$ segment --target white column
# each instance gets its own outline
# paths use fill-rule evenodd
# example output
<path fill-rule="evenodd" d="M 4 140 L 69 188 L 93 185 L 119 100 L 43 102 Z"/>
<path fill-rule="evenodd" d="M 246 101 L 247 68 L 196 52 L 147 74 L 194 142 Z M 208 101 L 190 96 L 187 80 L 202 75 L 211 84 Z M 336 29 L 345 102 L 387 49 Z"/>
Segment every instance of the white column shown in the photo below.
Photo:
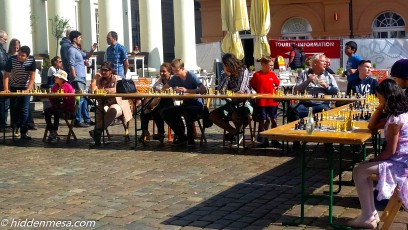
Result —
<path fill-rule="evenodd" d="M 132 27 L 131 18 L 132 20 L 131 13 L 131 7 L 130 0 L 123 0 L 123 12 L 124 10 L 123 16 L 123 20 L 124 34 L 123 32 L 124 43 L 123 45 L 127 48 L 128 52 L 132 52 L 133 48 L 132 44 Z"/>
<path fill-rule="evenodd" d="M 158 69 L 163 61 L 163 48 L 162 23 L 161 0 L 139 0 L 140 27 L 140 37 L 141 42 L 140 47 L 140 51 L 149 52 L 149 66 Z"/>
<path fill-rule="evenodd" d="M 49 50 L 48 43 L 48 37 L 43 35 L 48 33 L 48 29 L 47 25 L 48 21 L 47 6 L 45 1 L 43 1 L 31 0 L 32 11 L 31 18 L 32 29 L 33 47 L 33 54 L 47 54 Z"/>
<path fill-rule="evenodd" d="M 82 48 L 88 51 L 90 50 L 93 43 L 97 42 L 96 26 L 95 9 L 95 0 L 81 0 L 79 3 L 78 11 L 79 15 L 78 23 L 80 32 L 83 34 L 82 39 Z"/>
<path fill-rule="evenodd" d="M 122 18 L 123 12 L 122 1 L 112 0 L 98 0 L 99 26 L 99 50 L 105 51 L 107 47 L 106 36 L 109 31 L 115 31 L 118 35 L 118 42 L 122 45 L 124 40 L 123 25 L 123 16 Z"/>
<path fill-rule="evenodd" d="M 32 32 L 30 24 L 31 23 L 30 18 L 31 11 L 30 6 L 30 2 L 26 0 L 3 0 L 0 4 L 1 11 L 0 15 L 2 15 L 0 23 L 0 28 L 8 33 L 9 42 L 12 38 L 16 38 L 20 40 L 22 46 L 29 46 L 33 51 L 32 42 Z M 8 44 L 7 42 L 5 49 L 8 50 Z"/>
<path fill-rule="evenodd" d="M 196 55 L 195 32 L 195 22 L 194 5 L 194 1 L 190 0 L 174 0 L 173 4 L 174 10 L 174 17 L 175 39 L 175 57 L 183 60 L 185 64 L 185 68 L 189 70 L 194 70 L 198 69 L 196 62 Z"/>
<path fill-rule="evenodd" d="M 76 4 L 75 0 L 48 0 L 48 18 L 53 20 L 55 16 L 59 16 L 60 18 L 69 19 L 69 23 L 70 27 L 77 29 L 76 10 Z M 55 37 L 52 34 L 52 25 L 50 21 L 48 21 L 48 30 L 50 53 L 49 52 L 50 57 L 54 57 L 56 54 L 59 55 L 60 46 L 59 45 L 60 40 L 57 41 Z M 62 36 L 64 37 L 65 35 L 65 30 Z"/>

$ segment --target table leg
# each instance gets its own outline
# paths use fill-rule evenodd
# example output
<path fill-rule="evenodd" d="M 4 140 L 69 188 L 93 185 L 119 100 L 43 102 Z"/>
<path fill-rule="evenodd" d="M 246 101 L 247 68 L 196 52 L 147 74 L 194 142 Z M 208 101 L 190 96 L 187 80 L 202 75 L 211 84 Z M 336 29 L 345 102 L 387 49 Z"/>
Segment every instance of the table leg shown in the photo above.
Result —
<path fill-rule="evenodd" d="M 341 226 L 333 224 L 333 194 L 334 194 L 333 190 L 334 168 L 334 150 L 332 144 L 330 144 L 330 150 L 327 157 L 328 158 L 329 172 L 329 195 L 305 194 L 305 176 L 307 163 L 305 159 L 306 155 L 305 147 L 306 149 L 306 143 L 304 142 L 302 146 L 301 163 L 301 210 L 300 217 L 291 222 L 284 222 L 281 224 L 285 225 L 296 226 L 302 224 L 304 220 L 304 211 L 305 201 L 309 199 L 329 199 L 329 221 L 330 225 L 336 229 L 351 229 L 347 226 Z"/>

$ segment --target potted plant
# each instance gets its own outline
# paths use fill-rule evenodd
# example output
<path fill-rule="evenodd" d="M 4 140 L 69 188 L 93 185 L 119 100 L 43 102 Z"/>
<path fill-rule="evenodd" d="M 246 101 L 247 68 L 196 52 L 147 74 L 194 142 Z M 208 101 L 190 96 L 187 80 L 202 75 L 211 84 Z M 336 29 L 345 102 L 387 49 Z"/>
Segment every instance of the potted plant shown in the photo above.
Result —
<path fill-rule="evenodd" d="M 59 55 L 58 54 L 59 41 L 63 36 L 64 31 L 70 27 L 69 24 L 69 19 L 65 19 L 64 17 L 61 17 L 57 15 L 53 18 L 48 20 L 51 22 L 51 30 L 52 34 L 56 39 L 56 44 L 57 44 L 56 48 L 56 52 L 55 56 Z"/>

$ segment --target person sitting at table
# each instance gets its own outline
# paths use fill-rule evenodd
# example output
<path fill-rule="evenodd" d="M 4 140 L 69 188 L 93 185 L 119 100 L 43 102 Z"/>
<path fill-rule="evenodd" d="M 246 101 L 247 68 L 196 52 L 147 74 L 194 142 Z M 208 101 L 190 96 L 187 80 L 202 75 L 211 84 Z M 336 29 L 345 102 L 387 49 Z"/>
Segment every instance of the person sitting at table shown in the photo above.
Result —
<path fill-rule="evenodd" d="M 352 93 L 356 93 L 365 96 L 369 94 L 375 94 L 378 83 L 376 79 L 374 79 L 370 76 L 372 67 L 371 65 L 371 61 L 369 60 L 361 60 L 359 64 L 358 65 L 358 78 L 355 79 L 351 81 L 347 85 L 347 95 L 349 95 Z"/>
<path fill-rule="evenodd" d="M 254 74 L 250 81 L 250 86 L 259 94 L 275 94 L 276 88 L 280 85 L 280 81 L 273 71 L 274 64 L 272 58 L 265 56 L 260 59 L 262 69 Z M 277 102 L 272 99 L 256 99 L 256 110 L 258 110 L 260 114 L 260 120 L 259 124 L 258 133 L 263 131 L 269 129 L 269 123 L 271 123 L 271 128 L 277 127 L 277 121 L 276 123 L 278 102 Z M 263 138 L 261 147 L 269 147 L 269 142 L 267 138 Z M 274 139 L 272 142 L 275 147 L 280 147 L 280 143 Z"/>
<path fill-rule="evenodd" d="M 160 115 L 165 122 L 169 125 L 174 132 L 177 138 L 172 144 L 177 145 L 185 144 L 188 140 L 188 146 L 195 146 L 194 133 L 194 121 L 198 114 L 203 114 L 204 110 L 204 106 L 201 99 L 184 99 L 182 104 L 178 106 L 171 106 L 164 108 L 160 111 Z M 163 90 L 169 89 L 171 87 L 178 93 L 192 93 L 196 94 L 199 93 L 203 94 L 206 93 L 206 88 L 194 73 L 185 69 L 184 62 L 180 59 L 176 58 L 171 63 L 171 68 L 174 75 L 163 88 Z M 187 127 L 187 137 L 185 134 L 185 127 L 182 118 L 183 116 Z"/>
<path fill-rule="evenodd" d="M 52 88 L 55 81 L 54 80 L 54 76 L 59 70 L 63 68 L 62 61 L 61 57 L 57 56 L 55 56 L 55 57 L 51 59 L 51 66 L 48 70 L 47 75 L 47 88 Z"/>
<path fill-rule="evenodd" d="M 227 100 L 226 104 L 210 112 L 209 118 L 216 125 L 227 131 L 224 138 L 229 141 L 234 141 L 236 136 L 241 130 L 244 124 L 252 113 L 253 109 L 250 103 L 247 99 L 234 99 L 232 100 Z M 219 92 L 226 95 L 226 91 L 230 91 L 236 94 L 250 94 L 251 92 L 249 85 L 249 74 L 248 69 L 245 68 L 243 64 L 234 54 L 227 53 L 222 57 L 222 61 L 224 68 L 224 73 L 218 87 Z M 235 127 L 234 127 L 228 122 L 232 121 Z"/>
<path fill-rule="evenodd" d="M 158 129 L 158 133 L 153 135 L 153 140 L 159 140 L 162 144 L 165 136 L 164 121 L 160 115 L 160 111 L 173 105 L 173 99 L 169 98 L 156 98 L 152 98 L 146 99 L 144 103 L 149 107 L 144 110 L 141 114 L 141 124 L 142 134 L 139 141 L 143 141 L 145 137 L 149 138 L 150 134 L 148 128 L 149 121 L 152 117 Z M 159 93 L 162 90 L 164 85 L 168 84 L 172 76 L 171 64 L 165 61 L 160 67 L 160 77 L 155 83 L 152 88 Z"/>
<path fill-rule="evenodd" d="M 49 134 L 46 142 L 54 143 L 57 141 L 59 122 L 59 120 L 61 113 L 75 113 L 75 96 L 67 96 L 63 97 L 50 98 L 51 107 L 49 107 L 44 110 L 44 114 L 45 120 Z M 55 83 L 51 89 L 52 92 L 55 93 L 62 91 L 64 94 L 69 93 L 74 93 L 74 89 L 68 81 L 66 72 L 60 69 L 53 74 Z M 52 116 L 54 116 L 54 122 L 51 121 Z"/>
<path fill-rule="evenodd" d="M 370 177 L 373 174 L 378 174 L 379 179 L 376 188 L 378 192 L 377 200 L 389 199 L 393 193 L 396 186 L 398 186 L 398 194 L 402 201 L 404 207 L 408 207 L 408 180 L 407 182 L 408 160 L 408 97 L 397 83 L 391 79 L 386 79 L 380 83 L 377 89 L 377 95 L 379 100 L 379 104 L 372 116 L 369 122 L 368 128 L 375 132 L 384 127 L 385 138 L 388 143 L 379 155 L 368 161 L 361 163 L 353 169 L 353 178 L 361 207 L 361 213 L 359 217 L 348 222 L 349 226 L 356 228 L 372 229 L 376 228 L 380 220 L 375 206 L 373 192 L 373 182 Z M 382 115 L 385 111 L 388 115 L 386 120 L 381 120 Z"/>
<path fill-rule="evenodd" d="M 132 114 L 128 100 L 122 100 L 122 97 L 108 97 L 102 100 L 98 100 L 98 104 L 95 110 L 96 114 L 96 120 L 95 129 L 89 132 L 92 138 L 93 138 L 95 143 L 90 146 L 100 146 L 101 142 L 101 137 L 103 130 L 107 128 L 115 119 L 123 115 L 124 117 L 124 121 L 127 122 L 132 119 Z M 98 89 L 101 90 L 105 90 L 109 94 L 116 94 L 116 85 L 117 81 L 121 80 L 121 77 L 117 75 L 114 71 L 114 66 L 112 62 L 107 61 L 102 63 L 101 67 L 101 72 L 96 74 L 94 79 L 92 79 L 90 86 L 91 91 L 93 92 Z M 102 111 L 105 113 L 102 115 Z"/>
<path fill-rule="evenodd" d="M 302 72 L 302 74 L 297 78 L 297 82 L 294 88 L 294 93 L 305 93 L 315 95 L 321 94 L 330 95 L 336 95 L 338 92 L 338 87 L 334 77 L 325 70 L 326 66 L 326 56 L 323 54 L 317 54 L 312 57 L 311 63 L 312 62 L 311 68 Z M 298 103 L 289 106 L 287 113 L 288 122 L 291 122 L 307 116 L 308 115 L 309 107 L 312 107 L 313 113 L 321 112 L 323 109 L 326 111 L 330 109 L 329 102 L 327 101 L 302 101 Z M 293 146 L 294 150 L 300 148 L 300 142 L 295 141 Z"/>

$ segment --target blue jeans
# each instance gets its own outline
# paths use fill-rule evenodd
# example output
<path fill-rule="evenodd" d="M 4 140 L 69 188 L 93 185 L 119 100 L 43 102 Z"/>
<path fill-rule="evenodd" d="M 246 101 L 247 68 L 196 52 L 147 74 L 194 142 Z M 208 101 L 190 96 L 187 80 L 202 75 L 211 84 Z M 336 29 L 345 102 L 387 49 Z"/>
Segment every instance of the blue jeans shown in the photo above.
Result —
<path fill-rule="evenodd" d="M 88 102 L 86 98 L 84 97 L 80 97 L 80 98 L 77 111 L 75 117 L 75 123 L 77 124 L 81 123 L 82 119 L 83 119 L 85 123 L 90 123 L 90 118 L 88 108 Z M 71 83 L 76 92 L 77 91 L 82 90 L 86 90 L 86 84 L 82 82 L 76 81 L 74 81 Z"/>
<path fill-rule="evenodd" d="M 10 106 L 11 124 L 13 128 L 19 127 L 20 128 L 20 132 L 23 134 L 27 133 L 28 129 L 27 122 L 28 124 L 29 110 L 30 100 L 30 96 L 22 96 L 20 97 L 11 97 L 10 100 Z M 10 91 L 12 92 L 16 92 L 18 90 L 24 90 L 27 88 L 18 88 L 10 87 Z"/>
<path fill-rule="evenodd" d="M 309 105 L 300 103 L 298 104 L 290 105 L 287 112 L 287 116 L 288 122 L 291 122 L 308 116 L 309 108 L 310 107 L 312 107 L 313 113 L 317 113 L 322 111 L 323 109 L 327 112 L 330 108 L 329 104 L 325 102 L 325 103 L 314 105 Z"/>
<path fill-rule="evenodd" d="M 7 125 L 8 112 L 10 104 L 10 102 L 9 98 L 1 97 L 0 98 L 0 128 L 5 128 Z"/>

